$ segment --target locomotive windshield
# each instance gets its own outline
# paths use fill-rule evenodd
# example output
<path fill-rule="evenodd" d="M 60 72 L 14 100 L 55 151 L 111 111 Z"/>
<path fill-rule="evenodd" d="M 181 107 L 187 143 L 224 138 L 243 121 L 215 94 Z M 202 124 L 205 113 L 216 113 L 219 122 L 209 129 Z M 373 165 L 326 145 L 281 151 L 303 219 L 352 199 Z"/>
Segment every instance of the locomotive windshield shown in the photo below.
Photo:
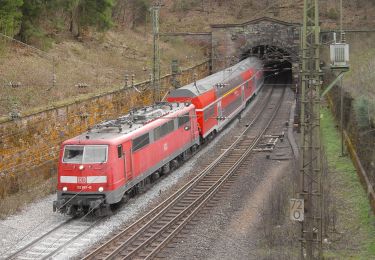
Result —
<path fill-rule="evenodd" d="M 63 162 L 66 163 L 86 164 L 91 163 L 103 163 L 107 161 L 107 153 L 108 147 L 105 145 L 69 145 L 65 146 L 64 151 Z"/>

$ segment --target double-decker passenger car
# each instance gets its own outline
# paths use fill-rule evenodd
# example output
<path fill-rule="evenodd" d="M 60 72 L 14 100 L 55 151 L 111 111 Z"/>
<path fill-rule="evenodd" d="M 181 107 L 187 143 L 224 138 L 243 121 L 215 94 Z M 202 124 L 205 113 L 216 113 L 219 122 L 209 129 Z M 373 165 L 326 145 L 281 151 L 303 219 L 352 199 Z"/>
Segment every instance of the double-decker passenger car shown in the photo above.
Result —
<path fill-rule="evenodd" d="M 58 171 L 58 190 L 57 199 L 54 203 L 54 210 L 74 215 L 86 212 L 90 209 L 95 209 L 99 215 L 105 214 L 111 204 L 115 204 L 130 192 L 141 185 L 148 178 L 157 177 L 158 174 L 169 171 L 171 163 L 177 163 L 187 157 L 187 152 L 199 145 L 199 135 L 194 106 L 190 103 L 161 103 L 134 111 L 129 114 L 114 120 L 102 123 L 85 133 L 64 142 L 61 147 Z"/>
<path fill-rule="evenodd" d="M 250 100 L 259 90 L 263 83 L 263 72 L 261 62 L 256 58 L 251 57 L 244 60 L 233 66 L 190 84 L 175 90 L 171 91 L 167 99 L 170 102 L 192 102 L 196 108 L 198 121 L 201 135 L 203 139 L 210 137 L 216 132 L 219 131 L 233 119 L 246 105 Z"/>

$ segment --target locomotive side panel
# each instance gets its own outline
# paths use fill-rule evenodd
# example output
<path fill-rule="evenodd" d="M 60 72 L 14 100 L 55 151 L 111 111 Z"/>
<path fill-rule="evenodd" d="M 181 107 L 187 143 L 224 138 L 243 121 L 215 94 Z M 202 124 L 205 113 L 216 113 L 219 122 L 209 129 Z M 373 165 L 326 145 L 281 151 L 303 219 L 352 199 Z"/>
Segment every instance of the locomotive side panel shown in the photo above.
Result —
<path fill-rule="evenodd" d="M 109 190 L 114 190 L 119 188 L 127 183 L 133 179 L 132 164 L 132 160 L 131 143 L 129 140 L 124 142 L 117 145 L 112 146 L 114 157 L 112 167 L 113 167 L 112 174 L 112 178 L 108 185 Z"/>
<path fill-rule="evenodd" d="M 133 140 L 133 169 L 135 178 L 148 175 L 160 169 L 164 165 L 169 162 L 189 148 L 193 145 L 199 143 L 199 135 L 197 125 L 193 123 L 196 117 L 192 106 L 190 110 L 182 114 L 170 116 L 173 118 L 171 119 L 165 120 L 163 124 L 140 136 Z M 138 147 L 140 143 L 143 147 Z"/>

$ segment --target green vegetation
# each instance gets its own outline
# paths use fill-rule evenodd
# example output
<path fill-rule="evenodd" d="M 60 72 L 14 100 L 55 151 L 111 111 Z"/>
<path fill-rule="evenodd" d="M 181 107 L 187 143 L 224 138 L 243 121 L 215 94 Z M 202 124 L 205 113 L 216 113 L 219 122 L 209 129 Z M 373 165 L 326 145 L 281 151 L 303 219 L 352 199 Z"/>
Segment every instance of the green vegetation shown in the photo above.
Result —
<path fill-rule="evenodd" d="M 371 129 L 371 125 L 372 121 L 375 122 L 374 118 L 370 117 L 374 117 L 375 111 L 375 106 L 374 108 L 375 103 L 371 104 L 367 97 L 363 97 L 365 96 L 361 96 L 354 100 L 354 108 L 356 115 L 358 125 L 359 129 L 363 131 L 366 130 Z"/>
<path fill-rule="evenodd" d="M 22 14 L 20 8 L 23 4 L 23 0 L 0 0 L 0 32 L 4 33 L 6 35 L 13 37 L 15 32 L 20 25 Z"/>
<path fill-rule="evenodd" d="M 340 138 L 338 132 L 335 128 L 334 119 L 328 109 L 322 109 L 322 118 L 321 122 L 322 134 L 329 166 L 329 179 L 333 181 L 330 191 L 334 198 L 338 212 L 338 220 L 335 228 L 341 233 L 340 242 L 340 246 L 335 245 L 326 251 L 326 256 L 332 256 L 339 259 L 349 258 L 358 259 L 371 259 L 375 254 L 375 218 L 371 211 L 369 203 L 365 192 L 361 185 L 357 176 L 356 171 L 349 157 L 340 157 L 341 151 Z M 345 244 L 345 237 L 346 235 L 348 244 Z"/>
<path fill-rule="evenodd" d="M 334 20 L 338 20 L 339 16 L 339 15 L 336 9 L 332 8 L 328 11 L 327 16 L 328 18 Z"/>
<path fill-rule="evenodd" d="M 39 47 L 43 48 L 46 41 L 48 41 L 49 35 L 51 29 L 61 29 L 61 23 L 53 22 L 62 18 L 68 20 L 69 28 L 70 32 L 75 36 L 79 36 L 84 28 L 88 26 L 94 26 L 101 30 L 107 30 L 113 25 L 112 20 L 112 10 L 116 0 L 52 0 L 48 1 L 40 0 L 0 0 L 0 32 L 12 37 L 15 36 L 24 42 L 33 44 Z"/>

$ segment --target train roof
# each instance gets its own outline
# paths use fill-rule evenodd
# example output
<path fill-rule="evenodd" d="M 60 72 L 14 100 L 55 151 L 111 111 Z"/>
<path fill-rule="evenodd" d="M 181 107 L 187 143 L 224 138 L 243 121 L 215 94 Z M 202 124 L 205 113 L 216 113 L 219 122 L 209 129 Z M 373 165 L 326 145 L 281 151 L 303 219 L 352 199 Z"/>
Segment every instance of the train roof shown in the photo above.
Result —
<path fill-rule="evenodd" d="M 195 97 L 200 95 L 212 89 L 217 83 L 221 83 L 225 84 L 237 77 L 244 72 L 251 68 L 261 69 L 261 64 L 258 58 L 253 57 L 249 57 L 233 66 L 208 76 L 202 79 L 172 91 L 169 95 L 169 97 Z"/>
<path fill-rule="evenodd" d="M 124 137 L 124 136 L 133 132 L 158 119 L 166 119 L 168 114 L 172 114 L 185 109 L 191 105 L 191 103 L 173 103 L 161 102 L 154 105 L 132 110 L 127 114 L 116 119 L 103 122 L 96 125 L 90 129 L 86 132 L 74 138 L 67 141 L 69 143 L 74 140 L 75 141 L 82 141 L 84 140 L 88 142 L 93 141 L 114 139 Z"/>

